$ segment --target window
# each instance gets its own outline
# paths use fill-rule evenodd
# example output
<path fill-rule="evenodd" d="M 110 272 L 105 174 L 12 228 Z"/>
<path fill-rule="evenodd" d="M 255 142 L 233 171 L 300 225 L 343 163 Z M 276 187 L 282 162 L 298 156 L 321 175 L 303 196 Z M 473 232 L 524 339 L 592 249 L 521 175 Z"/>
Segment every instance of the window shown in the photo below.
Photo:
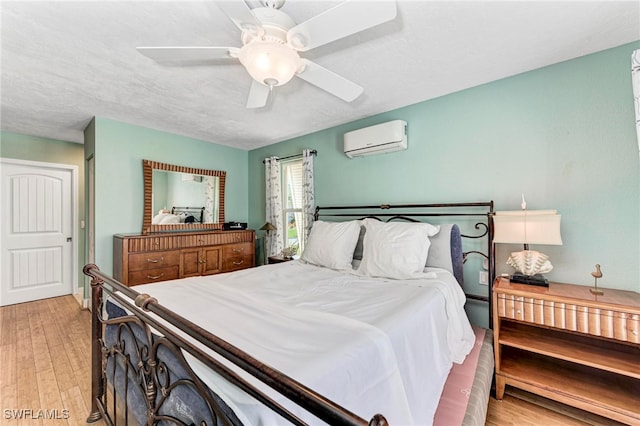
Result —
<path fill-rule="evenodd" d="M 298 159 L 281 163 L 282 176 L 283 206 L 283 212 L 282 216 L 283 220 L 283 246 L 286 248 L 292 248 L 295 254 L 300 255 L 301 239 L 303 235 L 303 222 L 302 218 L 303 210 L 303 196 L 302 192 L 303 178 L 303 172 L 302 159 Z"/>

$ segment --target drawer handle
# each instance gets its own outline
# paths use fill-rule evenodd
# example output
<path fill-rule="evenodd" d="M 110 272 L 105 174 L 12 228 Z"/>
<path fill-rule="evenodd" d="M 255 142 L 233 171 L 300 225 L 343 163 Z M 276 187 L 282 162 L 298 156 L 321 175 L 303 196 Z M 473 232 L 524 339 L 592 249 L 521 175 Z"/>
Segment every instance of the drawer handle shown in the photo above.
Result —
<path fill-rule="evenodd" d="M 233 252 L 239 253 L 243 251 L 243 248 L 235 248 L 234 247 Z"/>
<path fill-rule="evenodd" d="M 636 330 L 632 330 L 632 334 L 635 336 L 638 336 L 638 331 Z"/>
<path fill-rule="evenodd" d="M 149 263 L 158 263 L 164 260 L 164 258 L 162 257 L 159 259 L 152 259 L 148 258 L 147 261 Z"/>
<path fill-rule="evenodd" d="M 147 275 L 147 279 L 154 279 L 152 280 L 158 279 L 163 277 L 164 273 L 160 273 L 159 275 L 155 276 L 153 276 Z"/>
<path fill-rule="evenodd" d="M 516 312 L 517 314 L 521 314 L 521 310 L 517 310 Z"/>
<path fill-rule="evenodd" d="M 243 264 L 243 260 L 239 260 L 241 261 L 234 261 L 233 264 L 236 265 L 241 265 Z"/>
<path fill-rule="evenodd" d="M 198 239 L 199 244 L 200 243 L 204 243 L 204 239 Z"/>

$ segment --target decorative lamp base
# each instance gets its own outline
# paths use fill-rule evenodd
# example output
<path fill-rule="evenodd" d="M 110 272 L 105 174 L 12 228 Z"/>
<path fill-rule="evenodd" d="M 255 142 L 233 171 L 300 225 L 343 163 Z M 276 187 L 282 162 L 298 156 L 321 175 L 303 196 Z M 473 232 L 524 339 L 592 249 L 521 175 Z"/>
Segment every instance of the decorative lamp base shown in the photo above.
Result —
<path fill-rule="evenodd" d="M 510 276 L 510 281 L 513 283 L 518 283 L 537 286 L 545 287 L 549 287 L 549 281 L 540 274 L 530 275 L 518 274 L 514 274 Z"/>

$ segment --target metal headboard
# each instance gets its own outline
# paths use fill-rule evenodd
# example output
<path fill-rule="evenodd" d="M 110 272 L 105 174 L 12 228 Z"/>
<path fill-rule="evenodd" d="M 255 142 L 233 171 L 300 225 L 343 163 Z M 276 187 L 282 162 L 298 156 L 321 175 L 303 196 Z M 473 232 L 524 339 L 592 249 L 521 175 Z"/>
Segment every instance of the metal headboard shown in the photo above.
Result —
<path fill-rule="evenodd" d="M 476 250 L 464 251 L 463 256 L 463 262 L 472 254 L 480 255 L 487 260 L 489 277 L 488 282 L 489 292 L 487 297 L 473 294 L 466 294 L 467 298 L 489 303 L 489 313 L 492 312 L 492 303 L 491 296 L 493 283 L 495 279 L 495 259 L 492 241 L 494 232 L 493 219 L 494 210 L 493 201 L 485 201 L 483 202 L 451 203 L 417 204 L 391 204 L 352 206 L 317 206 L 314 215 L 314 220 L 319 220 L 320 217 L 327 218 L 362 219 L 371 217 L 386 221 L 400 219 L 415 222 L 420 222 L 415 218 L 436 217 L 472 217 L 484 218 L 473 226 L 479 231 L 479 235 L 468 235 L 462 234 L 462 238 L 476 239 L 487 238 L 486 252 Z M 489 325 L 492 329 L 492 315 L 489 314 Z"/>
<path fill-rule="evenodd" d="M 171 212 L 173 214 L 188 213 L 195 217 L 197 223 L 203 223 L 205 207 L 181 207 L 173 206 Z"/>

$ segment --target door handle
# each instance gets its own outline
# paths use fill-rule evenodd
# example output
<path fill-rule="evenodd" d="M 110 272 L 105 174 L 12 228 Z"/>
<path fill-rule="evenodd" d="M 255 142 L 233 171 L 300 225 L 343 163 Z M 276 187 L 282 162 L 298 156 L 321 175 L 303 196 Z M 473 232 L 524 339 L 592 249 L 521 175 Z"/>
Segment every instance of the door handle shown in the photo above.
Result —
<path fill-rule="evenodd" d="M 66 242 L 72 242 L 72 237 L 67 237 L 66 240 Z"/>

